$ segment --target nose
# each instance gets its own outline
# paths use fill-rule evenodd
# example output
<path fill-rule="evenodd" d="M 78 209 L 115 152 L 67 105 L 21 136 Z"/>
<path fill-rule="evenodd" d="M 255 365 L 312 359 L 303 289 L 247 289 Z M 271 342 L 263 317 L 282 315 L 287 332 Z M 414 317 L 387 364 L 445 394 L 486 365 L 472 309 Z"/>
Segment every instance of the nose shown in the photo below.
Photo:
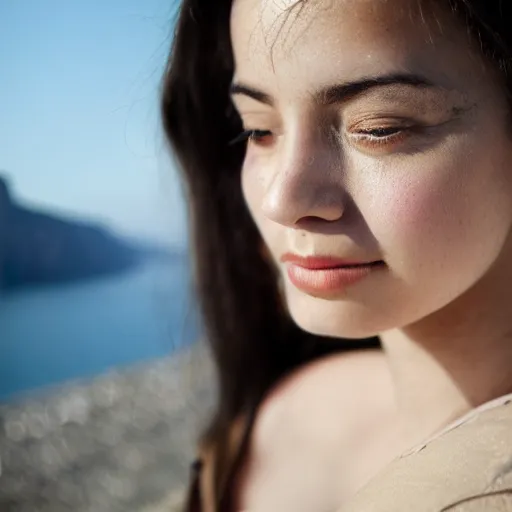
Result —
<path fill-rule="evenodd" d="M 344 214 L 347 195 L 341 178 L 342 170 L 342 156 L 340 150 L 317 138 L 306 140 L 296 137 L 287 147 L 285 143 L 282 152 L 276 160 L 271 179 L 264 194 L 262 206 L 262 212 L 269 219 L 284 226 L 299 228 L 305 221 L 326 222 L 334 222 L 340 220 Z"/>

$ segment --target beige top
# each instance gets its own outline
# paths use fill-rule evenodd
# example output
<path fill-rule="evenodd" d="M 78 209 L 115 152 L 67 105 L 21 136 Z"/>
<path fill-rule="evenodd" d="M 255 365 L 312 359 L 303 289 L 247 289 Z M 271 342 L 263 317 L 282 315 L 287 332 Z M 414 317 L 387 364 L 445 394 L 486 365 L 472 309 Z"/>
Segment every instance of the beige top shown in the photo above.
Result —
<path fill-rule="evenodd" d="M 341 512 L 508 512 L 512 512 L 512 394 L 489 402 L 469 413 L 449 426 L 436 436 L 398 458 L 367 484 Z"/>

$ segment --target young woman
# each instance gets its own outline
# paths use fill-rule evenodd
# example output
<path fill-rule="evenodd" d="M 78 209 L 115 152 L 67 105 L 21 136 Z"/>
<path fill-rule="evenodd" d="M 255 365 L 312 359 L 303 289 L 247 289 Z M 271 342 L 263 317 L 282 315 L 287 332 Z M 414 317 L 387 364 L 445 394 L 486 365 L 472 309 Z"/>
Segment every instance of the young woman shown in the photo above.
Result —
<path fill-rule="evenodd" d="M 479 405 L 503 417 L 489 435 L 500 449 L 481 448 L 479 458 L 468 455 L 472 437 L 451 444 L 460 450 L 437 452 L 441 473 L 451 467 L 441 454 L 448 452 L 452 462 L 467 456 L 468 472 L 449 473 L 471 496 L 488 487 L 469 478 L 470 473 L 486 475 L 496 458 L 510 468 L 512 439 L 502 425 L 512 426 L 507 394 L 512 392 L 512 33 L 512 5 L 496 0 L 184 0 L 162 95 L 164 124 L 187 185 L 199 296 L 208 340 L 218 368 L 219 398 L 217 413 L 203 439 L 189 502 L 190 511 L 332 511 L 355 502 L 354 510 L 417 510 L 404 498 L 400 509 L 387 490 L 399 488 L 402 481 L 427 481 L 436 468 L 399 456 L 441 431 L 440 439 L 469 430 L 448 425 Z M 455 492 L 424 510 L 437 510 L 467 495 Z M 395 459 L 414 461 L 404 472 L 389 462 Z"/>

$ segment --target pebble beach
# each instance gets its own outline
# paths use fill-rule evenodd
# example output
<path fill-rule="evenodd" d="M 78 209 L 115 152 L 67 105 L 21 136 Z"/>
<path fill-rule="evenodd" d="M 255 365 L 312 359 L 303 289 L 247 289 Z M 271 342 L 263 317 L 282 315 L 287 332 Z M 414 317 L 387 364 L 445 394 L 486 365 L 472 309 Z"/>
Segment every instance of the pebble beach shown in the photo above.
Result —
<path fill-rule="evenodd" d="M 190 464 L 194 457 L 195 442 L 209 415 L 215 399 L 212 368 L 206 349 L 197 344 L 167 358 L 108 373 L 92 379 L 72 382 L 22 396 L 0 405 L 0 512 L 177 512 L 181 507 Z"/>

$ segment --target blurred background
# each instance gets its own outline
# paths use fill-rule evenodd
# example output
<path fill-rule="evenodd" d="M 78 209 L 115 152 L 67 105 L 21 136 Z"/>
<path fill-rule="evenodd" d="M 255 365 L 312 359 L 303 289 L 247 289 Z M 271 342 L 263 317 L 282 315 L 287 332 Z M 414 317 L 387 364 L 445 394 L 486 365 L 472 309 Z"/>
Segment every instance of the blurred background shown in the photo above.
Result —
<path fill-rule="evenodd" d="M 125 511 L 173 510 L 179 505 L 196 436 L 213 398 L 207 357 L 193 343 L 201 336 L 191 289 L 184 199 L 160 126 L 158 106 L 161 79 L 171 42 L 178 0 L 3 0 L 0 4 L 0 332 L 0 511 Z"/>

